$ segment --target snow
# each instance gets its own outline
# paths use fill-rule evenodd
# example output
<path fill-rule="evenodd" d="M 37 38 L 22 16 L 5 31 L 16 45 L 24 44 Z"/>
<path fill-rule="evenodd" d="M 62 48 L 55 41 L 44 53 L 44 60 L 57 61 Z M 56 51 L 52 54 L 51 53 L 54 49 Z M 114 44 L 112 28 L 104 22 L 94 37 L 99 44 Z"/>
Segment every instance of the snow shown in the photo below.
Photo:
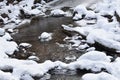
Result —
<path fill-rule="evenodd" d="M 119 51 L 120 51 L 120 41 L 119 43 L 120 39 L 120 30 L 119 23 L 113 13 L 112 13 L 108 14 L 114 16 L 110 19 L 114 20 L 111 22 L 109 22 L 108 18 L 104 17 L 103 18 L 103 14 L 105 17 L 106 13 L 104 13 L 104 14 L 100 12 L 101 10 L 106 11 L 106 10 L 106 6 L 107 8 L 107 10 L 109 10 L 108 7 L 109 8 L 108 6 L 110 6 L 110 10 L 111 11 L 115 12 L 116 8 L 118 9 L 119 8 L 118 4 L 116 7 L 112 5 L 117 4 L 117 2 L 111 1 L 106 1 L 106 0 L 102 3 L 98 3 L 97 5 L 102 4 L 100 5 L 104 5 L 105 6 L 100 6 L 99 10 L 98 12 L 97 10 L 96 12 L 97 6 L 96 9 L 91 11 L 92 10 L 87 10 L 87 9 L 84 5 L 80 5 L 76 7 L 75 6 L 74 12 L 77 12 L 73 18 L 74 19 L 80 19 L 80 18 L 83 20 L 76 21 L 77 27 L 71 27 L 64 25 L 61 26 L 66 30 L 71 31 L 75 31 L 79 33 L 83 36 L 86 37 L 87 43 L 94 44 L 97 42 L 98 43 L 105 47 L 107 47 L 107 48 L 115 50 L 116 52 Z M 85 17 L 83 18 L 82 16 L 84 13 Z M 104 7 L 105 9 L 103 9 Z M 108 4 L 109 3 L 111 4 Z M 108 12 L 109 12 L 109 11 L 107 11 Z M 78 16 L 79 15 L 81 16 Z"/>
<path fill-rule="evenodd" d="M 75 55 L 71 55 L 64 58 L 67 60 L 75 60 L 76 58 L 76 56 Z"/>
<path fill-rule="evenodd" d="M 50 41 L 52 38 L 52 33 L 43 32 L 38 38 L 39 38 L 41 42 L 46 41 Z"/>
<path fill-rule="evenodd" d="M 85 44 L 81 45 L 77 48 L 82 50 L 89 47 L 89 45 L 88 44 Z"/>
<path fill-rule="evenodd" d="M 64 16 L 65 14 L 65 12 L 64 11 L 59 9 L 54 9 L 56 10 L 52 10 L 50 15 L 55 16 Z"/>
<path fill-rule="evenodd" d="M 120 37 L 118 35 L 110 32 L 104 31 L 106 30 L 98 29 L 93 30 L 95 31 L 91 31 L 91 32 L 87 37 L 87 42 L 90 43 L 95 44 L 93 43 L 97 42 L 103 45 L 112 49 L 112 48 L 118 50 L 120 50 L 119 48 L 120 46 L 119 39 L 117 40 L 114 38 Z M 114 44 L 113 45 L 113 43 L 114 43 Z"/>
<path fill-rule="evenodd" d="M 34 0 L 29 0 L 31 1 L 27 0 L 23 0 L 14 4 L 8 4 L 7 6 L 7 0 L 4 0 L 0 2 L 0 7 L 1 7 L 0 11 L 0 15 L 4 14 L 7 15 L 6 17 L 0 16 L 0 20 L 1 18 L 3 20 L 3 24 L 6 25 L 9 23 L 16 25 L 19 25 L 22 21 L 23 23 L 24 19 L 21 19 L 20 16 L 23 15 L 24 17 L 25 14 L 32 15 L 43 15 L 45 10 L 46 10 L 45 7 L 46 6 L 39 3 L 35 4 L 34 5 Z M 23 10 L 24 14 L 19 11 L 22 10 Z M 32 7 L 35 7 L 33 10 Z"/>
<path fill-rule="evenodd" d="M 85 18 L 88 19 L 95 19 L 96 17 L 96 15 L 94 11 L 87 11 Z"/>
<path fill-rule="evenodd" d="M 11 36 L 7 33 L 2 37 L 0 37 L 0 42 L 1 46 L 0 44 L 1 53 L 2 51 L 5 55 L 6 54 L 12 55 L 14 52 L 15 51 L 19 49 L 17 48 L 18 46 L 16 42 L 12 41 L 7 41 L 11 39 Z"/>
<path fill-rule="evenodd" d="M 95 51 L 95 47 L 91 47 L 85 50 L 88 52 L 91 51 Z"/>
<path fill-rule="evenodd" d="M 83 75 L 82 79 L 85 80 L 119 80 L 120 78 L 119 73 L 120 75 L 120 57 L 116 58 L 115 61 L 111 62 L 111 58 L 114 58 L 110 56 L 109 56 L 104 52 L 96 51 L 94 47 L 91 47 L 87 44 L 95 44 L 96 42 L 102 45 L 111 49 L 115 49 L 117 53 L 118 52 L 120 51 L 120 32 L 119 23 L 114 15 L 115 10 L 120 16 L 119 10 L 120 7 L 119 2 L 120 4 L 119 0 L 104 0 L 103 2 L 97 3 L 94 5 L 94 9 L 92 10 L 87 10 L 86 6 L 84 5 L 80 5 L 76 7 L 75 6 L 74 12 L 77 12 L 73 18 L 74 19 L 83 19 L 75 22 L 79 25 L 76 27 L 70 27 L 66 25 L 62 25 L 63 29 L 70 31 L 75 31 L 79 33 L 81 35 L 75 35 L 71 37 L 67 37 L 64 39 L 67 43 L 68 41 L 68 46 L 70 50 L 74 47 L 76 47 L 80 50 L 81 49 L 86 49 L 86 53 L 82 55 L 75 61 L 69 63 L 65 63 L 60 61 L 51 62 L 53 61 L 47 60 L 43 63 L 39 63 L 35 62 L 40 59 L 34 55 L 27 58 L 29 59 L 26 60 L 21 60 L 9 57 L 14 54 L 14 52 L 18 50 L 18 46 L 16 42 L 12 41 L 13 38 L 11 37 L 9 33 L 5 32 L 5 29 L 0 28 L 0 80 L 34 80 L 33 77 L 36 77 L 41 78 L 41 76 L 45 75 L 49 70 L 57 68 L 57 69 L 61 69 L 66 70 L 64 71 L 71 70 L 84 69 L 89 70 L 92 72 L 99 72 L 97 73 L 90 73 Z M 22 20 L 19 17 L 20 13 L 20 9 L 24 10 L 25 13 L 29 13 L 30 15 L 35 14 L 33 15 L 42 14 L 42 11 L 45 11 L 45 8 L 41 10 L 39 9 L 41 9 L 43 5 L 39 4 L 33 4 L 34 0 L 24 0 L 17 4 L 13 5 L 12 4 L 6 5 L 6 0 L 2 1 L 4 2 L 0 2 L 0 14 L 6 13 L 9 16 L 5 18 L 4 19 L 1 15 L 0 18 L 5 22 L 3 23 L 7 24 L 13 21 L 16 23 L 14 24 L 20 24 Z M 52 33 L 44 32 L 39 36 L 39 38 L 42 42 L 44 41 L 48 41 L 52 39 Z M 51 11 L 51 15 L 63 15 L 66 13 L 58 9 L 56 10 Z M 22 43 L 18 45 L 24 47 L 31 47 L 32 45 L 28 43 Z M 104 17 L 102 17 L 106 15 L 110 15 L 113 16 L 112 19 L 114 21 L 110 22 L 108 20 L 108 18 Z M 76 58 L 74 55 L 72 56 L 68 56 L 64 59 L 69 60 L 75 60 Z M 94 24 L 90 25 L 88 24 L 91 19 L 92 19 L 94 20 Z M 33 9 L 31 8 L 36 5 L 40 5 L 37 8 Z M 82 36 L 86 37 L 86 40 L 82 39 Z M 13 72 L 5 72 L 5 70 L 9 70 Z M 103 69 L 107 72 L 101 72 L 102 70 Z M 13 25 L 9 25 L 8 28 L 11 26 Z M 45 3 L 43 2 L 43 4 L 47 4 Z M 11 13 L 8 11 L 9 9 Z M 82 16 L 85 15 L 85 17 Z M 70 43 L 75 43 L 73 44 Z"/>
<path fill-rule="evenodd" d="M 38 61 L 41 60 L 36 56 L 31 56 L 27 58 L 29 59 L 27 60 L 31 60 Z"/>
<path fill-rule="evenodd" d="M 86 20 L 81 20 L 79 21 L 75 21 L 75 23 L 79 26 L 86 26 L 87 24 Z M 77 19 L 77 18 L 76 17 L 76 19 Z"/>
<path fill-rule="evenodd" d="M 29 48 L 33 46 L 32 45 L 28 43 L 20 43 L 19 45 L 20 47 L 24 47 L 27 48 L 25 47 Z"/>
<path fill-rule="evenodd" d="M 95 51 L 91 51 L 89 52 L 88 52 L 84 54 L 77 59 L 79 61 L 84 59 L 94 61 L 99 61 L 110 62 L 111 61 L 109 57 L 107 57 L 107 55 L 103 52 Z"/>
<path fill-rule="evenodd" d="M 13 33 L 15 31 L 12 29 L 8 29 L 6 30 L 10 33 Z"/>
<path fill-rule="evenodd" d="M 4 72 L 0 70 L 0 79 L 3 80 L 17 80 L 12 74 L 8 72 L 4 73 Z"/>
<path fill-rule="evenodd" d="M 1 28 L 0 29 L 0 36 L 3 36 L 5 34 L 5 30 Z"/>
<path fill-rule="evenodd" d="M 118 80 L 118 79 L 110 74 L 105 72 L 103 72 L 96 74 L 92 73 L 88 73 L 82 76 L 82 80 Z"/>
<path fill-rule="evenodd" d="M 77 13 L 82 15 L 87 13 L 87 10 L 85 6 L 83 5 L 78 5 L 78 6 L 74 8 L 74 12 L 78 12 Z"/>
<path fill-rule="evenodd" d="M 9 41 L 13 39 L 10 35 L 10 34 L 5 32 L 5 35 L 1 38 L 3 38 Z"/>

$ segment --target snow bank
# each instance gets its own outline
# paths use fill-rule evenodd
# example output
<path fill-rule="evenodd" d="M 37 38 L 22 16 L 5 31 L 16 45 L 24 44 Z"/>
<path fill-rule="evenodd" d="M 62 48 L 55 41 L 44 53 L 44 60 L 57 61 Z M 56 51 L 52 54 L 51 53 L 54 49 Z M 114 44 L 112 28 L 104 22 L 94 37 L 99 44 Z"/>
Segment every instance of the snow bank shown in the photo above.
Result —
<path fill-rule="evenodd" d="M 39 64 L 33 61 L 29 60 L 25 60 L 11 59 L 0 59 L 0 64 L 3 64 L 1 65 L 0 65 L 0 69 L 5 70 L 13 70 L 12 75 L 13 76 L 18 80 L 20 80 L 22 76 L 27 75 L 25 74 L 35 77 L 35 76 L 40 77 L 44 75 L 44 74 L 48 72 L 48 70 L 49 70 L 55 67 L 56 66 L 52 63 L 54 62 L 49 61 L 45 61 L 44 63 Z"/>
<path fill-rule="evenodd" d="M 2 72 L 1 76 L 0 74 L 0 78 L 3 74 L 3 78 L 5 77 L 6 80 L 8 79 L 4 76 L 6 75 L 10 76 L 10 79 L 18 80 L 23 79 L 29 79 L 33 80 L 32 76 L 33 77 L 37 77 L 40 78 L 42 76 L 50 70 L 55 68 L 60 69 L 66 69 L 66 71 L 69 70 L 75 70 L 79 68 L 79 69 L 83 69 L 90 70 L 95 72 L 99 72 L 100 71 L 104 68 L 105 69 L 110 73 L 113 75 L 107 74 L 109 73 L 104 73 L 104 75 L 103 77 L 103 73 L 97 74 L 99 75 L 95 74 L 97 75 L 94 74 L 95 80 L 99 80 L 99 78 L 105 80 L 110 78 L 107 77 L 111 77 L 111 79 L 115 79 L 119 78 L 119 74 L 117 73 L 120 73 L 118 64 L 119 65 L 120 60 L 118 57 L 114 63 L 110 63 L 110 57 L 105 54 L 105 53 L 97 51 L 90 51 L 90 52 L 83 54 L 80 58 L 79 56 L 78 60 L 67 64 L 63 62 L 59 61 L 52 62 L 52 61 L 47 60 L 43 63 L 38 63 L 32 60 L 22 60 L 7 58 L 0 58 L 0 70 L 9 70 L 11 71 L 12 69 L 12 73 L 9 73 L 9 74 L 5 72 Z M 83 79 L 86 80 L 92 75 L 87 74 L 83 76 Z M 94 78 L 89 78 L 92 80 L 92 79 L 94 80 Z M 32 57 L 32 59 L 34 58 L 36 57 Z M 118 78 L 115 78 L 116 76 Z M 117 71 L 116 69 L 117 67 Z M 115 77 L 113 77 L 114 75 Z"/>
<path fill-rule="evenodd" d="M 12 38 L 8 32 L 7 34 L 4 30 L 5 29 L 0 29 L 2 30 L 1 32 L 2 34 L 2 31 L 4 31 L 4 35 L 0 37 L 0 51 L 1 57 L 0 55 L 1 58 L 5 58 L 9 56 L 6 55 L 12 55 L 14 52 L 15 51 L 19 49 L 17 48 L 18 46 L 16 42 L 12 41 L 10 41 Z"/>

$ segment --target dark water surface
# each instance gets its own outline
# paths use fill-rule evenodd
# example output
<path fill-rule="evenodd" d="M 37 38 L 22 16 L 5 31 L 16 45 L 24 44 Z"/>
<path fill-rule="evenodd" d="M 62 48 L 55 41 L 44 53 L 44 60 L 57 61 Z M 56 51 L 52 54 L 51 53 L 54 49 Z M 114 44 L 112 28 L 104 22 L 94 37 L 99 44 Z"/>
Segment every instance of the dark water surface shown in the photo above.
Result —
<path fill-rule="evenodd" d="M 32 44 L 32 47 L 30 49 L 31 52 L 35 52 L 37 56 L 38 56 L 40 60 L 39 62 L 44 62 L 46 60 L 50 60 L 54 61 L 59 60 L 64 62 L 68 62 L 65 59 L 66 56 L 74 55 L 74 56 L 78 57 L 82 54 L 81 53 L 77 53 L 75 50 L 71 51 L 69 51 L 67 47 L 60 47 L 55 43 L 57 42 L 63 44 L 64 44 L 63 40 L 67 35 L 64 33 L 63 32 L 61 26 L 63 24 L 67 24 L 65 25 L 71 24 L 73 23 L 72 18 L 68 17 L 36 17 L 38 18 L 33 18 L 30 24 L 26 24 L 19 27 L 18 30 L 19 28 L 19 33 L 18 33 L 14 35 L 13 36 L 14 40 L 19 44 L 19 43 L 26 42 Z M 82 74 L 82 73 L 79 75 L 76 74 L 71 76 L 72 75 L 58 74 L 52 74 L 51 79 L 49 80 L 80 80 L 80 78 Z M 40 40 L 38 38 L 42 32 L 52 32 L 53 34 L 53 39 L 51 41 L 47 42 L 40 42 Z"/>

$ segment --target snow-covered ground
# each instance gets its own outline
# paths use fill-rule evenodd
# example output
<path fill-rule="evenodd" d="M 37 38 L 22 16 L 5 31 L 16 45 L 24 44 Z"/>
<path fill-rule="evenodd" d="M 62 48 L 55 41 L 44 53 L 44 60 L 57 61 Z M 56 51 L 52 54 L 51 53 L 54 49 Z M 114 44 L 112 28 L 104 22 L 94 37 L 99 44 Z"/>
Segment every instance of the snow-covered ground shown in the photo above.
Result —
<path fill-rule="evenodd" d="M 35 56 L 31 56 L 26 60 L 21 60 L 9 57 L 14 54 L 14 52 L 20 50 L 18 49 L 20 46 L 25 47 L 30 47 L 33 45 L 26 43 L 22 43 L 18 46 L 16 42 L 12 41 L 12 38 L 9 33 L 7 33 L 4 29 L 0 28 L 0 80 L 34 80 L 34 77 L 40 78 L 48 72 L 49 70 L 57 68 L 58 69 L 65 69 L 66 71 L 71 70 L 84 69 L 89 70 L 92 72 L 97 72 L 97 74 L 93 73 L 90 73 L 83 75 L 82 79 L 85 80 L 119 80 L 120 78 L 119 73 L 120 75 L 120 57 L 116 58 L 114 62 L 110 60 L 114 58 L 110 56 L 109 56 L 104 52 L 97 51 L 94 47 L 91 47 L 87 44 L 95 44 L 95 41 L 96 42 L 102 45 L 111 49 L 113 49 L 117 52 L 120 52 L 120 28 L 119 19 L 117 19 L 120 15 L 119 8 L 120 10 L 120 0 L 103 0 L 103 2 L 99 2 L 89 7 L 92 9 L 87 9 L 85 4 L 77 6 L 74 10 L 75 14 L 73 18 L 75 20 L 79 20 L 75 22 L 79 25 L 76 27 L 70 27 L 65 25 L 61 25 L 65 30 L 78 32 L 81 35 L 76 35 L 71 37 L 67 37 L 63 40 L 75 43 L 70 45 L 70 49 L 74 47 L 78 50 L 83 49 L 87 49 L 87 52 L 81 56 L 75 61 L 74 62 L 66 63 L 59 61 L 51 62 L 53 61 L 47 60 L 42 63 L 38 63 L 33 59 L 39 59 Z M 17 4 L 14 1 L 14 5 L 12 4 L 7 5 L 7 0 L 3 0 L 5 1 L 0 2 L 0 15 L 5 14 L 7 14 L 7 17 L 0 16 L 0 19 L 4 21 L 2 22 L 5 24 L 10 25 L 9 23 L 13 22 L 16 24 L 22 23 L 22 19 L 20 17 L 20 11 L 27 14 L 32 15 L 44 14 L 44 8 L 43 4 L 47 4 L 46 3 L 40 4 L 33 4 L 35 0 L 23 0 Z M 50 39 L 46 41 L 48 41 L 52 39 L 52 34 L 50 33 L 45 32 L 38 38 L 43 39 Z M 82 39 L 82 36 L 86 37 L 84 38 L 86 39 Z M 37 7 L 33 9 L 32 8 L 32 7 Z M 61 10 L 60 13 L 62 13 Z M 109 17 L 105 17 L 108 16 L 110 16 Z M 57 11 L 53 12 L 54 13 Z"/>
<path fill-rule="evenodd" d="M 116 1 L 107 1 L 105 0 L 104 3 L 97 3 L 95 8 L 92 10 L 87 10 L 85 6 L 81 5 L 77 6 L 74 10 L 75 13 L 76 11 L 75 17 L 74 15 L 73 19 L 78 20 L 80 21 L 76 21 L 76 25 L 77 23 L 78 27 L 72 27 L 74 28 L 67 26 L 63 25 L 63 28 L 66 30 L 71 31 L 75 31 L 79 33 L 81 35 L 86 37 L 86 42 L 90 44 L 95 44 L 96 42 L 102 45 L 111 49 L 113 49 L 117 52 L 119 52 L 120 50 L 120 28 L 119 21 L 118 21 L 116 16 L 115 15 L 115 11 L 119 17 L 119 15 L 120 15 L 117 10 L 120 9 L 120 5 L 118 4 L 117 3 L 117 2 L 119 3 L 119 0 L 118 1 L 114 2 Z M 111 16 L 110 20 L 112 21 L 109 21 L 109 17 L 105 17 L 106 15 Z M 90 22 L 92 19 L 92 23 Z M 94 19 L 94 24 L 93 22 Z M 114 6 L 115 5 L 117 6 Z M 98 6 L 100 7 L 97 7 Z M 110 11 L 107 11 L 108 10 Z"/>
<path fill-rule="evenodd" d="M 42 4 L 38 3 L 34 4 L 34 0 L 29 0 L 31 1 L 27 0 L 21 0 L 20 2 L 16 1 L 15 1 L 12 3 L 6 4 L 8 3 L 7 0 L 4 0 L 0 2 L 0 20 L 2 24 L 6 24 L 6 27 L 3 28 L 10 28 L 8 27 L 13 28 L 15 28 L 16 24 L 18 26 L 19 24 L 23 22 L 26 23 L 23 21 L 27 21 L 24 19 L 28 19 L 32 17 L 32 16 L 39 15 L 44 15 L 45 9 L 46 11 L 44 4 Z"/>

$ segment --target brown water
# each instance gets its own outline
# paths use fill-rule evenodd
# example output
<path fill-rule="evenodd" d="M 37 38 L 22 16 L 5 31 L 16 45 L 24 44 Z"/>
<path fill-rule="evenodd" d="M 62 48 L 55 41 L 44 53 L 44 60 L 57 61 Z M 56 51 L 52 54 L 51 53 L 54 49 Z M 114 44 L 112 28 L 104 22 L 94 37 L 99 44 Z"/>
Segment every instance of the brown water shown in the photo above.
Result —
<path fill-rule="evenodd" d="M 32 44 L 32 46 L 29 51 L 31 52 L 35 52 L 36 54 L 40 59 L 39 63 L 40 62 L 44 62 L 46 60 L 50 60 L 54 61 L 59 60 L 65 62 L 70 62 L 66 60 L 65 59 L 66 56 L 75 55 L 77 57 L 78 57 L 83 53 L 78 53 L 77 51 L 73 50 L 69 51 L 67 47 L 60 47 L 55 43 L 57 42 L 63 44 L 64 44 L 63 39 L 68 35 L 64 33 L 61 27 L 62 24 L 71 24 L 73 23 L 72 18 L 68 17 L 44 17 L 46 18 L 40 17 L 38 17 L 33 19 L 32 20 L 30 24 L 26 24 L 19 27 L 18 30 L 19 28 L 19 33 L 18 33 L 14 35 L 13 36 L 14 40 L 19 44 L 19 43 L 26 42 Z M 75 74 L 71 76 L 72 75 L 60 74 L 52 74 L 52 75 L 50 80 L 80 80 L 80 78 L 82 74 L 82 73 L 79 75 Z M 40 42 L 40 40 L 38 38 L 42 32 L 52 32 L 53 34 L 53 39 L 51 41 L 47 42 Z"/>

